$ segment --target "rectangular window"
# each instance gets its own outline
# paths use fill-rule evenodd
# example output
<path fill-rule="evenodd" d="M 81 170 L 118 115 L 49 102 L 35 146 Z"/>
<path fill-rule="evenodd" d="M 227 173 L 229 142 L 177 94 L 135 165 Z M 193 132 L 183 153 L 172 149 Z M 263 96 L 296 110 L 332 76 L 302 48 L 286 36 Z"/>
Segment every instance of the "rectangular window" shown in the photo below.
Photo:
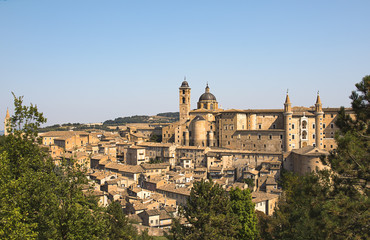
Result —
<path fill-rule="evenodd" d="M 323 124 L 323 128 L 326 128 L 326 124 Z"/>
<path fill-rule="evenodd" d="M 292 137 L 293 141 L 295 139 L 295 135 L 293 133 Z"/>
<path fill-rule="evenodd" d="M 315 129 L 315 124 L 312 124 L 312 128 Z"/>
<path fill-rule="evenodd" d="M 274 123 L 272 126 L 273 129 L 276 129 L 276 125 Z"/>
<path fill-rule="evenodd" d="M 262 127 L 260 123 L 259 125 L 259 129 L 263 128 Z"/>
<path fill-rule="evenodd" d="M 315 139 L 315 134 L 312 135 L 313 139 Z"/>
<path fill-rule="evenodd" d="M 334 128 L 334 124 L 332 122 L 331 124 L 331 128 Z"/>
<path fill-rule="evenodd" d="M 292 125 L 292 129 L 295 129 L 295 125 L 293 123 Z"/>
<path fill-rule="evenodd" d="M 262 135 L 258 134 L 258 140 L 261 140 L 261 136 Z"/>
<path fill-rule="evenodd" d="M 272 135 L 269 135 L 269 139 L 271 140 L 272 139 Z"/>
<path fill-rule="evenodd" d="M 280 135 L 280 139 L 283 139 L 283 135 Z"/>

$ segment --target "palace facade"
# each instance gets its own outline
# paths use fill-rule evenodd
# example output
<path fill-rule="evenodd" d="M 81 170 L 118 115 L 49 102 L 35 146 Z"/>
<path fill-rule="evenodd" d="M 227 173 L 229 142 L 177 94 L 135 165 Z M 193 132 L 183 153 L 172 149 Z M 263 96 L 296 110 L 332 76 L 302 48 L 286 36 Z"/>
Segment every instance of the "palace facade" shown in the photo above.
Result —
<path fill-rule="evenodd" d="M 188 146 L 211 147 L 216 147 L 237 150 L 243 150 L 259 152 L 289 152 L 295 149 L 299 149 L 307 146 L 311 146 L 328 151 L 336 148 L 334 137 L 335 131 L 339 129 L 336 127 L 335 122 L 339 108 L 323 108 L 319 94 L 317 94 L 316 102 L 313 107 L 292 107 L 288 92 L 282 109 L 254 109 L 242 110 L 236 109 L 224 110 L 219 108 L 216 98 L 210 91 L 208 84 L 205 89 L 205 93 L 200 96 L 197 105 L 197 109 L 190 110 L 191 89 L 187 81 L 183 81 L 179 89 L 179 112 L 180 120 L 162 129 L 162 140 L 165 144 L 171 142 L 180 145 Z"/>

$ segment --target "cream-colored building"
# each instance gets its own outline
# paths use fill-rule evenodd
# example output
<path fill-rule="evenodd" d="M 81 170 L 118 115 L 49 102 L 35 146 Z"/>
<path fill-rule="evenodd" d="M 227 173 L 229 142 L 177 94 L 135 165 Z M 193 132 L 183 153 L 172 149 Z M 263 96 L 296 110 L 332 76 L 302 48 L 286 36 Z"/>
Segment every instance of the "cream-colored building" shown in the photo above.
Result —
<path fill-rule="evenodd" d="M 338 129 L 335 123 L 339 108 L 323 108 L 320 96 L 317 94 L 316 101 L 313 107 L 293 107 L 288 92 L 282 109 L 257 109 L 239 110 L 237 109 L 225 110 L 218 108 L 218 103 L 215 96 L 211 93 L 208 83 L 204 92 L 200 97 L 197 104 L 197 109 L 191 110 L 190 101 L 191 89 L 187 81 L 183 81 L 179 89 L 179 108 L 180 120 L 163 128 L 162 131 L 162 138 L 164 143 L 168 143 L 172 142 L 181 146 L 176 149 L 178 160 L 182 157 L 187 157 L 192 158 L 195 166 L 206 166 L 206 160 L 204 154 L 210 150 L 203 151 L 208 148 L 213 149 L 217 148 L 234 150 L 241 151 L 245 151 L 258 156 L 280 155 L 279 159 L 281 160 L 284 153 L 288 153 L 295 149 L 299 149 L 308 146 L 316 147 L 316 148 L 329 151 L 336 148 L 336 144 L 334 138 L 335 133 Z M 195 148 L 202 149 L 198 157 L 194 157 L 195 153 Z M 353 115 L 352 109 L 345 109 L 349 114 Z M 181 151 L 181 148 L 190 148 L 185 151 Z"/>
<path fill-rule="evenodd" d="M 300 175 L 304 175 L 313 171 L 322 170 L 327 169 L 328 171 L 329 167 L 323 164 L 320 157 L 325 156 L 329 154 L 328 152 L 318 148 L 310 146 L 306 147 L 292 150 L 290 154 L 284 161 L 284 168 L 287 170 L 292 171 Z"/>
<path fill-rule="evenodd" d="M 82 131 L 49 131 L 51 132 L 42 133 L 38 134 L 42 137 L 42 144 L 46 146 L 56 145 L 57 146 L 62 148 L 67 151 L 73 150 L 73 149 L 78 147 L 85 146 L 89 144 L 97 143 L 99 140 L 97 137 L 92 134 Z"/>
<path fill-rule="evenodd" d="M 315 146 L 320 149 L 325 149 L 330 150 L 335 148 L 334 134 L 337 129 L 335 122 L 339 108 L 323 108 L 319 94 L 317 95 L 316 102 L 313 107 L 293 107 L 287 93 L 283 109 L 264 109 L 242 110 L 233 109 L 229 110 L 219 109 L 217 99 L 210 91 L 208 83 L 204 92 L 200 97 L 197 104 L 197 109 L 190 111 L 190 96 L 191 90 L 187 82 L 184 80 L 179 89 L 179 97 L 180 121 L 162 128 L 162 136 L 163 142 L 173 142 L 180 145 L 206 147 L 219 147 L 232 149 L 273 152 L 287 152 L 307 146 Z M 348 108 L 347 112 L 352 112 Z"/>
<path fill-rule="evenodd" d="M 127 149 L 126 160 L 126 164 L 131 165 L 139 165 L 143 163 L 149 162 L 149 158 L 145 156 L 145 152 L 146 152 L 144 147 L 134 146 L 131 147 Z"/>

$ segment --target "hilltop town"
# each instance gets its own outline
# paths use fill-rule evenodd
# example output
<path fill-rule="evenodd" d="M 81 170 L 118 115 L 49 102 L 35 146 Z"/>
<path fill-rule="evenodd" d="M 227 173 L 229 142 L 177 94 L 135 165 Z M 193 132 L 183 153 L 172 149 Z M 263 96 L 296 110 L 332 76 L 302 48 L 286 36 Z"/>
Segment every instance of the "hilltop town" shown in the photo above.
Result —
<path fill-rule="evenodd" d="M 179 118 L 177 122 L 157 123 L 129 123 L 112 127 L 109 132 L 101 129 L 54 131 L 43 132 L 39 134 L 42 139 L 42 147 L 47 150 L 57 165 L 62 159 L 75 161 L 76 166 L 86 169 L 89 184 L 83 187 L 87 191 L 93 189 L 92 194 L 98 197 L 100 206 L 106 206 L 115 201 L 119 201 L 124 211 L 139 229 L 149 229 L 152 235 L 163 235 L 163 230 L 171 227 L 172 217 L 177 215 L 178 206 L 186 204 L 194 182 L 204 179 L 211 179 L 227 191 L 234 187 L 251 190 L 255 209 L 267 215 L 272 215 L 282 192 L 278 182 L 282 169 L 302 175 L 327 168 L 319 159 L 337 147 L 333 136 L 338 129 L 335 122 L 339 108 L 323 108 L 318 93 L 313 107 L 293 107 L 288 94 L 282 103 L 283 109 L 254 109 L 242 110 L 236 109 L 224 110 L 219 108 L 217 100 L 207 84 L 205 91 L 199 98 L 196 109 L 191 110 L 191 88 L 185 79 L 179 87 Z M 154 141 L 152 136 L 161 136 L 161 142 Z M 5 120 L 5 126 L 11 117 L 8 111 Z M 346 109 L 347 113 L 352 114 L 352 109 Z"/>

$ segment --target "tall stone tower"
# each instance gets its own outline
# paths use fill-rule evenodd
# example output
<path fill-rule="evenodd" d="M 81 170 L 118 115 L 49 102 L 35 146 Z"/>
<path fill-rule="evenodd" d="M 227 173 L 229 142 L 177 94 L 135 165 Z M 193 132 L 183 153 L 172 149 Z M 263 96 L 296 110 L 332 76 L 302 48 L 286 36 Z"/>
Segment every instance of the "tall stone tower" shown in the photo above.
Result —
<path fill-rule="evenodd" d="M 5 116 L 4 123 L 4 135 L 7 136 L 9 134 L 8 129 L 8 124 L 10 124 L 10 116 L 9 111 L 7 108 L 6 118 Z"/>
<path fill-rule="evenodd" d="M 322 149 L 323 147 L 323 115 L 324 113 L 322 109 L 322 105 L 320 97 L 318 92 L 317 97 L 317 98 L 315 106 L 315 126 L 315 144 L 317 148 Z"/>
<path fill-rule="evenodd" d="M 287 91 L 286 99 L 284 105 L 284 122 L 285 136 L 284 141 L 285 151 L 288 152 L 292 150 L 292 145 L 291 140 L 292 142 L 291 135 L 291 131 L 292 117 L 293 113 L 291 108 L 291 104 L 289 96 Z"/>
<path fill-rule="evenodd" d="M 188 83 L 185 78 L 181 85 L 179 89 L 179 119 L 180 123 L 184 123 L 185 122 L 189 119 L 190 105 L 190 99 L 191 89 L 188 84 Z"/>

